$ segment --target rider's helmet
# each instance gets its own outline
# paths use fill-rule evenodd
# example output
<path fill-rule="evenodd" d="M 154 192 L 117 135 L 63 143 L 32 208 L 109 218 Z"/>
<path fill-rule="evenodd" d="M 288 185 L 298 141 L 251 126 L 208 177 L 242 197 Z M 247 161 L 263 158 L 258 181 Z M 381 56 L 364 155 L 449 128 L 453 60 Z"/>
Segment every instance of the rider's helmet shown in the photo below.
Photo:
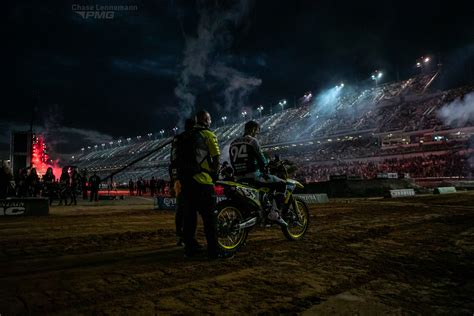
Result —
<path fill-rule="evenodd" d="M 244 127 L 245 129 L 245 135 L 249 135 L 254 136 L 260 131 L 260 125 L 255 121 L 251 120 L 246 123 Z"/>

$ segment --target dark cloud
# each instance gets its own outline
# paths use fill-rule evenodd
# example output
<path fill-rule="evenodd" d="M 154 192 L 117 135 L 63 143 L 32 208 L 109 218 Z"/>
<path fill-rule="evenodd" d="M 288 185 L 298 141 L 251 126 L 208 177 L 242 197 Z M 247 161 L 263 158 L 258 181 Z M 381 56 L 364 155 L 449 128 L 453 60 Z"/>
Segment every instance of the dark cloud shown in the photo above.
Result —
<path fill-rule="evenodd" d="M 116 4 L 136 4 L 138 11 L 118 13 L 113 20 L 85 20 L 71 9 L 75 1 L 56 1 L 15 3 L 6 12 L 6 23 L 11 26 L 6 35 L 6 62 L 3 71 L 8 79 L 2 97 L 2 121 L 28 125 L 34 103 L 38 106 L 37 126 L 47 126 L 48 116 L 58 116 L 56 131 L 60 133 L 55 139 L 63 139 L 65 135 L 74 136 L 60 127 L 89 131 L 91 136 L 83 135 L 69 140 L 69 144 L 85 142 L 124 135 L 135 135 L 174 127 L 183 115 L 183 104 L 209 108 L 215 115 L 240 113 L 240 107 L 249 108 L 276 103 L 281 98 L 297 98 L 307 91 L 314 91 L 340 81 L 357 82 L 365 80 L 375 68 L 384 68 L 387 81 L 412 75 L 417 70 L 412 67 L 417 57 L 429 53 L 452 71 L 441 79 L 444 87 L 474 79 L 472 51 L 465 48 L 473 44 L 474 27 L 472 6 L 462 2 L 422 1 L 302 1 L 201 1 L 169 0 L 165 1 L 117 1 Z M 58 145 L 60 149 L 68 152 L 72 145 Z M 100 4 L 110 4 L 110 1 L 93 1 Z M 4 142 L 0 149 L 9 146 Z M 88 0 L 80 4 L 92 4 Z"/>
<path fill-rule="evenodd" d="M 177 61 L 171 56 L 169 57 L 161 57 L 154 59 L 153 58 L 136 61 L 129 61 L 121 59 L 114 59 L 112 62 L 113 66 L 120 70 L 122 70 L 126 72 L 151 74 L 158 77 L 169 77 L 174 78 L 178 75 L 178 71 L 175 62 Z"/>

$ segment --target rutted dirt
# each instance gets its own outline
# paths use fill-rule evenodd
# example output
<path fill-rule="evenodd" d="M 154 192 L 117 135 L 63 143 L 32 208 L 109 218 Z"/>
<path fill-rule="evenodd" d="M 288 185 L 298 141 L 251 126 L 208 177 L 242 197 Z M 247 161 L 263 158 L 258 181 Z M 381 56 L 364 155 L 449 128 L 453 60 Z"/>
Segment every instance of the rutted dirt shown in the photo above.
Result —
<path fill-rule="evenodd" d="M 441 196 L 432 196 L 393 200 L 383 199 L 378 200 L 358 199 L 337 200 L 311 208 L 311 226 L 304 240 L 297 242 L 287 242 L 278 228 L 252 230 L 246 246 L 234 258 L 209 262 L 204 259 L 184 259 L 182 248 L 175 247 L 174 214 L 168 211 L 152 211 L 151 201 L 134 199 L 73 207 L 52 207 L 50 216 L 42 217 L 0 218 L 0 315 L 29 314 L 112 314 L 267 314 L 348 314 L 474 314 L 474 196 L 473 192 Z M 198 238 L 204 243 L 201 225 Z"/>

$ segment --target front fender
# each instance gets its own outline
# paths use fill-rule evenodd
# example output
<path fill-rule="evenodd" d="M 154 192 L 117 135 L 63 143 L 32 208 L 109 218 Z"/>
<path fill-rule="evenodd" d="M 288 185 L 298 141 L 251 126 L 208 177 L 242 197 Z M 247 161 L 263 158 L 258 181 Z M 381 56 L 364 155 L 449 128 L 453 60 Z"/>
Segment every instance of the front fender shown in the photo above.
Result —
<path fill-rule="evenodd" d="M 291 179 L 287 179 L 286 181 L 288 181 L 286 182 L 292 184 L 296 186 L 296 188 L 300 188 L 301 189 L 305 187 L 299 182 L 299 181 Z"/>

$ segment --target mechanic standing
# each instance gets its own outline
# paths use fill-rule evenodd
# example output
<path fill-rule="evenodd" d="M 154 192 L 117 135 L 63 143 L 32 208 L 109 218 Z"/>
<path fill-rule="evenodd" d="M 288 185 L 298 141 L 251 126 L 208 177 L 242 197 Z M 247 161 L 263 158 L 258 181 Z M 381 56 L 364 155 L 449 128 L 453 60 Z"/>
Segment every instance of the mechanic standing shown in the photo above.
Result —
<path fill-rule="evenodd" d="M 180 155 L 183 159 L 178 172 L 179 176 L 182 181 L 182 192 L 184 200 L 186 204 L 184 216 L 183 234 L 185 246 L 185 257 L 191 257 L 196 256 L 199 252 L 199 246 L 195 238 L 195 234 L 197 223 L 197 212 L 201 213 L 207 244 L 207 254 L 210 259 L 218 259 L 215 207 L 214 181 L 218 176 L 220 152 L 216 135 L 209 128 L 212 122 L 210 114 L 207 111 L 203 110 L 197 113 L 196 118 L 197 123 L 193 129 L 192 136 L 188 138 L 186 147 L 191 153 L 187 155 Z"/>
<path fill-rule="evenodd" d="M 196 122 L 194 117 L 190 119 L 185 120 L 185 131 L 182 133 L 174 137 L 171 148 L 169 174 L 170 172 L 170 178 L 173 184 L 173 189 L 176 199 L 176 209 L 175 222 L 177 241 L 177 246 L 184 246 L 183 229 L 183 221 L 185 210 L 186 205 L 182 192 L 182 185 L 183 180 L 180 180 L 178 174 L 178 158 L 180 155 L 186 155 L 185 150 L 187 150 L 182 147 L 187 145 L 186 142 L 193 132 Z"/>

